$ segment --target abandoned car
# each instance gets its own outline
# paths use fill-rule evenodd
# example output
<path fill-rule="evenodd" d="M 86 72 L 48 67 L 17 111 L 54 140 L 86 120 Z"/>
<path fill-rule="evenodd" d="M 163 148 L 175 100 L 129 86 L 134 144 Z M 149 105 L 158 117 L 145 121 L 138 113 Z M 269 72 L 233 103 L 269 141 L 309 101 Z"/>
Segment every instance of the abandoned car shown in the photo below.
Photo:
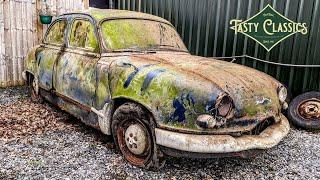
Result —
<path fill-rule="evenodd" d="M 142 13 L 119 10 L 105 10 L 91 9 L 85 12 L 60 15 L 50 25 L 41 44 L 30 50 L 25 62 L 25 69 L 23 76 L 27 83 L 31 86 L 33 99 L 38 100 L 44 99 L 56 105 L 65 111 L 80 119 L 86 124 L 102 131 L 105 135 L 112 135 L 117 147 L 127 160 L 138 167 L 151 168 L 159 168 L 164 164 L 166 155 L 200 158 L 207 158 L 219 156 L 247 156 L 261 150 L 270 148 L 278 144 L 289 132 L 289 122 L 281 112 L 282 108 L 286 106 L 286 88 L 276 80 L 261 72 L 238 64 L 191 55 L 173 26 L 167 21 L 162 18 Z"/>

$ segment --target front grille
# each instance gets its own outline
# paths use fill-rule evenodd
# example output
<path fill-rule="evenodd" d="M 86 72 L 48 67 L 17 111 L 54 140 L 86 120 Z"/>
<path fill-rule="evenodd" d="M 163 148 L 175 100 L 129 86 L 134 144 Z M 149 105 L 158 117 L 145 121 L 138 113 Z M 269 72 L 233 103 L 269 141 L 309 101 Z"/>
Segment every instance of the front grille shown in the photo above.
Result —
<path fill-rule="evenodd" d="M 269 117 L 271 118 L 268 118 L 260 122 L 254 129 L 250 131 L 245 133 L 245 134 L 250 135 L 258 135 L 262 132 L 267 128 L 273 124 L 275 123 L 275 119 L 273 117 Z"/>

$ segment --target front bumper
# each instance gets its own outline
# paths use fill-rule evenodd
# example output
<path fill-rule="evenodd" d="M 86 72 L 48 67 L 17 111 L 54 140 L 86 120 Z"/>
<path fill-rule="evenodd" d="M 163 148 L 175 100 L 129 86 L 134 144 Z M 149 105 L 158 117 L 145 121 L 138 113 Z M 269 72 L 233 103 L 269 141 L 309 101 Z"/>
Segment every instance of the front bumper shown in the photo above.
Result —
<path fill-rule="evenodd" d="M 244 135 L 239 137 L 235 137 L 228 135 L 198 135 L 175 132 L 157 128 L 155 129 L 156 143 L 164 147 L 187 152 L 200 153 L 228 153 L 239 152 L 249 150 L 256 150 L 267 149 L 273 147 L 279 143 L 289 132 L 290 126 L 288 121 L 286 117 L 281 114 L 280 121 L 270 126 L 263 131 L 258 135 Z"/>

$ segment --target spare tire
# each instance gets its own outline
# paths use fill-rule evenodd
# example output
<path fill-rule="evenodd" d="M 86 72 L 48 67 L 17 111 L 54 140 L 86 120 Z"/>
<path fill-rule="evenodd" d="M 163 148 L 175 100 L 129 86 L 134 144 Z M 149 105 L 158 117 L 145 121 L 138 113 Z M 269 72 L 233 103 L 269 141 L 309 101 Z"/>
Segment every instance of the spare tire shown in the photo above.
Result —
<path fill-rule="evenodd" d="M 320 129 L 320 92 L 307 92 L 309 93 L 305 93 L 298 96 L 292 100 L 289 106 L 288 113 L 289 118 L 294 125 L 300 127 L 304 129 L 312 130 L 316 130 Z"/>

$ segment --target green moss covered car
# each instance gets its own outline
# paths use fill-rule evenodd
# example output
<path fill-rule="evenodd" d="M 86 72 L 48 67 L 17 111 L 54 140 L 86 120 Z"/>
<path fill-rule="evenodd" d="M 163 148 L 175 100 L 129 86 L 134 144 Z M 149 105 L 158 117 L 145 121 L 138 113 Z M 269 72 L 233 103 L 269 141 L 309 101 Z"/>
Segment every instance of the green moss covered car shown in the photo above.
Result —
<path fill-rule="evenodd" d="M 250 68 L 236 64 L 223 61 L 190 55 L 183 42 L 174 28 L 169 22 L 161 18 L 147 14 L 135 12 L 118 10 L 102 10 L 92 9 L 87 12 L 65 14 L 57 17 L 51 24 L 47 31 L 42 44 L 31 49 L 25 61 L 25 70 L 22 76 L 32 88 L 32 98 L 38 100 L 43 98 L 80 119 L 85 123 L 100 130 L 107 135 L 112 135 L 118 148 L 129 162 L 137 166 L 147 168 L 158 168 L 164 165 L 164 155 L 206 158 L 220 156 L 245 156 L 253 154 L 259 150 L 270 148 L 278 144 L 289 132 L 289 125 L 287 120 L 281 113 L 282 108 L 286 106 L 286 88 L 276 80 L 265 74 Z"/>

